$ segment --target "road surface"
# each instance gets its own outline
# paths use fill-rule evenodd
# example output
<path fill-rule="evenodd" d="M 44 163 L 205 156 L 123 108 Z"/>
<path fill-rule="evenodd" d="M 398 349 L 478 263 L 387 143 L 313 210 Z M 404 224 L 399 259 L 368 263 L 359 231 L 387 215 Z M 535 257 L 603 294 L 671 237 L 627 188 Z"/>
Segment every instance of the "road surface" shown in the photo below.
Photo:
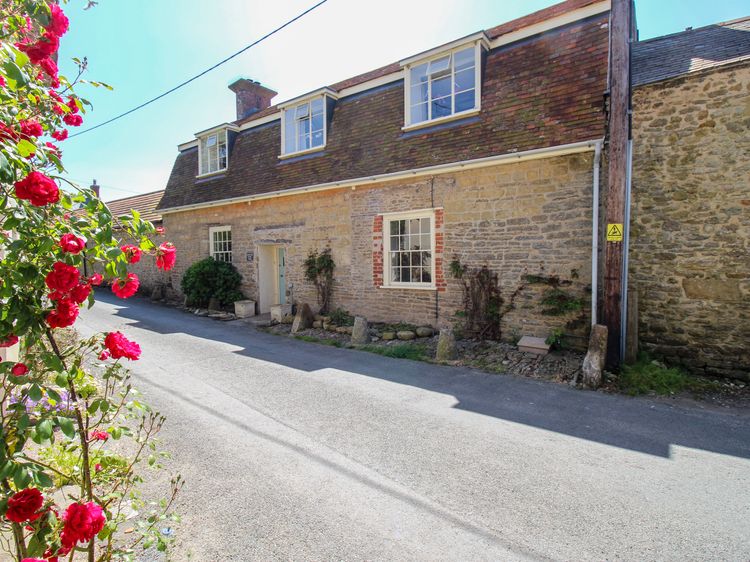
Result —
<path fill-rule="evenodd" d="M 187 482 L 177 506 L 184 519 L 176 530 L 175 560 L 213 561 L 278 560 L 750 560 L 750 415 L 746 412 L 715 412 L 647 400 L 573 390 L 560 385 L 384 357 L 256 332 L 239 321 L 228 323 L 197 317 L 136 298 L 123 301 L 101 291 L 97 303 L 76 326 L 83 333 L 119 329 L 142 345 L 143 357 L 131 365 L 135 382 L 149 403 L 169 418 L 160 438 L 173 456 L 169 469 L 181 472 Z"/>

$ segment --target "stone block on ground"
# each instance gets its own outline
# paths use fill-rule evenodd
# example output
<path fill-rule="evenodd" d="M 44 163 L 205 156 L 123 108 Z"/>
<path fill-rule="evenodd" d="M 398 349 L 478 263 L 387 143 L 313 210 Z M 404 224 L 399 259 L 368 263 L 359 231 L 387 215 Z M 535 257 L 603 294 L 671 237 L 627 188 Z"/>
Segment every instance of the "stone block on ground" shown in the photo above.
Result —
<path fill-rule="evenodd" d="M 369 342 L 370 338 L 368 324 L 366 318 L 359 316 L 355 317 L 351 338 L 351 344 L 365 344 Z"/>
<path fill-rule="evenodd" d="M 158 301 L 164 299 L 166 295 L 166 286 L 162 283 L 157 283 L 153 289 L 150 297 L 152 301 Z"/>
<path fill-rule="evenodd" d="M 299 304 L 292 326 L 291 332 L 296 333 L 302 330 L 312 328 L 315 322 L 314 316 L 310 307 L 307 303 Z"/>
<path fill-rule="evenodd" d="M 545 339 L 543 338 L 528 336 L 523 336 L 517 345 L 519 351 L 526 353 L 532 353 L 538 355 L 546 355 L 549 351 L 550 345 L 546 343 Z"/>
<path fill-rule="evenodd" d="M 256 304 L 254 300 L 245 299 L 234 302 L 235 314 L 238 318 L 247 318 L 255 316 L 255 308 Z"/>
<path fill-rule="evenodd" d="M 608 330 L 606 326 L 597 324 L 592 327 L 589 343 L 588 351 L 584 359 L 581 372 L 582 374 L 582 384 L 587 387 L 594 389 L 599 387 L 601 383 L 603 370 L 606 358 L 607 346 Z"/>
<path fill-rule="evenodd" d="M 396 333 L 392 331 L 386 331 L 381 334 L 382 339 L 386 341 L 396 340 Z"/>
<path fill-rule="evenodd" d="M 408 330 L 397 331 L 396 336 L 399 340 L 408 341 L 412 340 L 416 338 L 416 333 L 412 331 Z"/>
<path fill-rule="evenodd" d="M 448 327 L 440 330 L 436 351 L 436 360 L 441 361 L 448 361 L 456 358 L 457 352 L 455 336 L 452 328 Z"/>
<path fill-rule="evenodd" d="M 434 331 L 432 327 L 428 326 L 421 326 L 416 328 L 416 333 L 417 337 L 430 337 L 434 335 Z"/>
<path fill-rule="evenodd" d="M 323 327 L 323 325 L 322 321 L 318 320 L 314 320 L 312 326 L 314 328 L 315 328 L 319 329 Z"/>
<path fill-rule="evenodd" d="M 278 323 L 282 323 L 285 316 L 290 315 L 292 311 L 292 304 L 277 304 L 270 306 L 271 320 Z"/>

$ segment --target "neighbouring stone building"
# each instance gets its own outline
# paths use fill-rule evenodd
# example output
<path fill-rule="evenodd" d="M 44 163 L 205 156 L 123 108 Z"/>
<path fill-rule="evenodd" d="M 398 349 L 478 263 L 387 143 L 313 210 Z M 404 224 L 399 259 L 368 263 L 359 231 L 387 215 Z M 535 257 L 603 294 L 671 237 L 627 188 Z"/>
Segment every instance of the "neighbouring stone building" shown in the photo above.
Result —
<path fill-rule="evenodd" d="M 642 345 L 673 362 L 700 371 L 747 378 L 750 365 L 750 18 L 645 41 L 634 46 L 633 77 L 634 138 L 631 279 L 639 298 L 639 334 Z"/>
<path fill-rule="evenodd" d="M 503 298 L 515 306 L 503 317 L 503 336 L 545 335 L 562 328 L 573 345 L 584 343 L 601 297 L 602 274 L 596 270 L 603 241 L 603 227 L 594 210 L 594 197 L 605 183 L 609 127 L 607 105 L 611 17 L 609 1 L 568 0 L 552 7 L 273 106 L 274 91 L 244 78 L 229 86 L 236 93 L 237 119 L 197 133 L 195 139 L 181 145 L 159 209 L 170 239 L 180 249 L 171 282 L 176 290 L 190 264 L 208 256 L 232 262 L 243 276 L 242 292 L 256 301 L 261 314 L 277 303 L 315 303 L 315 288 L 304 280 L 303 263 L 310 252 L 330 247 L 336 264 L 333 305 L 376 321 L 448 325 L 462 307 L 461 285 L 451 274 L 451 261 L 497 272 Z M 748 179 L 746 58 L 698 71 L 676 63 L 671 75 L 639 81 L 658 61 L 637 44 L 633 51 L 635 146 L 633 165 L 633 224 L 630 279 L 640 294 L 641 336 L 647 347 L 672 358 L 688 356 L 679 346 L 691 346 L 694 360 L 686 364 L 737 377 L 748 371 L 748 331 L 741 332 L 742 319 L 747 319 L 747 222 Z M 583 305 L 566 315 L 546 315 L 541 300 L 551 286 L 529 280 L 556 279 L 567 297 Z M 686 226 L 700 216 L 699 235 Z M 704 262 L 711 273 L 695 271 Z"/>
<path fill-rule="evenodd" d="M 128 215 L 134 210 L 138 212 L 142 220 L 151 222 L 157 229 L 157 234 L 150 239 L 157 245 L 166 241 L 161 214 L 156 210 L 163 196 L 164 190 L 152 192 L 105 202 L 115 220 L 119 216 Z M 169 273 L 155 267 L 155 259 L 150 256 L 143 256 L 138 263 L 129 265 L 129 271 L 135 273 L 140 281 L 140 291 L 148 295 L 156 285 L 161 284 L 168 285 L 171 281 Z M 122 244 L 132 242 L 127 239 L 122 239 Z"/>

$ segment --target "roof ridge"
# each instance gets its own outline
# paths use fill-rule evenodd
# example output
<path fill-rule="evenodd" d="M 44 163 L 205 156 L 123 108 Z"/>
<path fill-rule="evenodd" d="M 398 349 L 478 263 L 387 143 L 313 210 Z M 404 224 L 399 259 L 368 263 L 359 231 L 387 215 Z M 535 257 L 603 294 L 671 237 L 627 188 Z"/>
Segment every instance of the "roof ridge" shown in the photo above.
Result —
<path fill-rule="evenodd" d="M 166 189 L 159 189 L 161 190 L 156 190 L 149 192 L 137 194 L 113 200 L 107 201 L 106 200 L 105 204 L 114 203 L 134 198 L 139 197 L 156 194 L 161 192 L 162 193 L 166 191 Z"/>
<path fill-rule="evenodd" d="M 750 15 L 722 22 L 718 22 L 695 28 L 690 28 L 672 33 L 637 41 L 634 45 L 639 45 L 669 39 L 679 35 L 685 35 L 706 30 L 712 28 L 728 26 L 729 25 L 750 20 Z"/>

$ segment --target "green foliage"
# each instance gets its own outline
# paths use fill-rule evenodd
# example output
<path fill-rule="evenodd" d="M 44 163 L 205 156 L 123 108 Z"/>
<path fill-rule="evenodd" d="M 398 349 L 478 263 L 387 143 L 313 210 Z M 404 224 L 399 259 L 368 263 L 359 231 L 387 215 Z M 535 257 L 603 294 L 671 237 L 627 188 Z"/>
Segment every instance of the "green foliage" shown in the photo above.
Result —
<path fill-rule="evenodd" d="M 561 316 L 573 312 L 579 312 L 584 308 L 584 303 L 583 299 L 575 297 L 569 293 L 559 288 L 551 288 L 544 292 L 541 302 L 543 306 L 542 314 L 550 316 Z"/>
<path fill-rule="evenodd" d="M 304 263 L 305 270 L 304 271 L 305 279 L 315 285 L 316 289 L 320 313 L 324 315 L 328 313 L 333 290 L 333 275 L 336 266 L 332 256 L 331 248 L 326 248 L 320 252 L 316 250 L 311 250 Z"/>
<path fill-rule="evenodd" d="M 0 330 L 0 342 L 18 341 L 19 362 L 0 361 L 0 389 L 3 397 L 0 412 L 0 545 L 1 559 L 51 558 L 60 547 L 61 516 L 72 502 L 95 502 L 103 508 L 107 522 L 95 541 L 79 545 L 64 559 L 108 561 L 130 556 L 133 543 L 162 540 L 154 537 L 155 523 L 167 515 L 181 480 L 173 480 L 172 495 L 153 519 L 129 537 L 118 535 L 118 526 L 126 520 L 120 506 L 129 504 L 138 510 L 137 485 L 144 480 L 138 469 L 144 450 L 158 458 L 154 438 L 164 419 L 140 402 L 120 359 L 93 360 L 104 350 L 104 333 L 80 341 L 72 331 L 55 327 L 74 324 L 80 305 L 94 305 L 94 294 L 83 295 L 90 281 L 76 275 L 85 268 L 102 272 L 109 281 L 126 280 L 129 265 L 118 238 L 131 240 L 153 259 L 158 249 L 151 239 L 156 230 L 136 214 L 115 218 L 94 192 L 66 181 L 60 151 L 48 140 L 68 129 L 63 117 L 73 113 L 84 116 L 91 104 L 76 93 L 76 85 L 109 86 L 82 78 L 87 62 L 74 59 L 79 71 L 75 79 L 49 77 L 54 62 L 45 58 L 45 67 L 22 51 L 20 45 L 32 45 L 51 26 L 51 0 L 5 0 L 0 3 L 0 178 Z M 37 488 L 45 498 L 45 516 L 18 524 L 4 517 L 10 496 L 29 487 Z M 130 457 L 126 460 L 112 452 L 110 441 L 126 440 Z M 57 285 L 54 295 L 45 278 L 57 268 L 51 278 Z M 78 239 L 85 241 L 85 251 L 81 252 Z M 55 30 L 65 27 L 58 18 Z M 61 485 L 73 487 L 61 494 Z M 57 44 L 44 40 L 47 47 Z"/>
<path fill-rule="evenodd" d="M 361 350 L 392 358 L 403 359 L 407 359 L 417 361 L 425 361 L 429 360 L 429 356 L 426 346 L 421 344 L 406 343 L 386 346 L 381 346 L 370 344 L 359 347 Z"/>
<path fill-rule="evenodd" d="M 559 328 L 555 328 L 546 339 L 545 343 L 550 346 L 554 349 L 564 349 L 564 343 L 563 339 L 564 337 L 564 331 Z"/>
<path fill-rule="evenodd" d="M 330 312 L 329 316 L 331 323 L 337 326 L 354 326 L 354 317 L 350 315 L 348 311 L 338 308 Z"/>
<path fill-rule="evenodd" d="M 715 388 L 716 384 L 711 381 L 694 377 L 677 367 L 668 367 L 662 363 L 652 359 L 647 353 L 640 353 L 637 362 L 632 365 L 624 365 L 618 379 L 618 384 L 620 391 L 633 396 L 646 394 L 671 395 L 686 391 L 697 393 L 704 392 Z"/>
<path fill-rule="evenodd" d="M 336 347 L 341 347 L 341 342 L 335 339 L 319 338 L 314 336 L 304 335 L 295 335 L 294 337 L 299 340 L 314 343 Z"/>
<path fill-rule="evenodd" d="M 189 303 L 200 306 L 207 306 L 212 297 L 217 298 L 223 306 L 244 298 L 239 289 L 242 277 L 235 267 L 231 263 L 215 260 L 209 257 L 191 265 L 184 274 L 181 284 L 182 290 L 187 297 Z"/>

